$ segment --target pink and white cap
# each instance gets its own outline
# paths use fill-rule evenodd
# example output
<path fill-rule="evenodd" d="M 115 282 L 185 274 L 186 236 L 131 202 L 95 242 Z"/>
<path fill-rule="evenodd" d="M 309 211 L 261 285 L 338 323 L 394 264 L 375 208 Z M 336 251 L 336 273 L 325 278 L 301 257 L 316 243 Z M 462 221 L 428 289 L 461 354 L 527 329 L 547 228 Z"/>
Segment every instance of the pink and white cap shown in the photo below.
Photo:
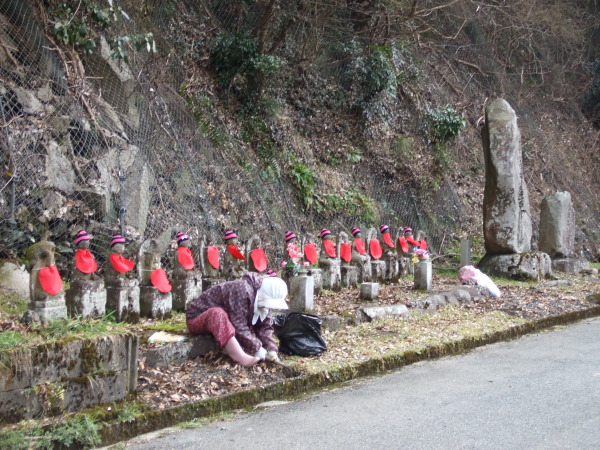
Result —
<path fill-rule="evenodd" d="M 84 230 L 79 230 L 81 231 L 78 231 L 74 240 L 74 244 L 76 245 L 82 241 L 91 240 L 91 236 Z"/>

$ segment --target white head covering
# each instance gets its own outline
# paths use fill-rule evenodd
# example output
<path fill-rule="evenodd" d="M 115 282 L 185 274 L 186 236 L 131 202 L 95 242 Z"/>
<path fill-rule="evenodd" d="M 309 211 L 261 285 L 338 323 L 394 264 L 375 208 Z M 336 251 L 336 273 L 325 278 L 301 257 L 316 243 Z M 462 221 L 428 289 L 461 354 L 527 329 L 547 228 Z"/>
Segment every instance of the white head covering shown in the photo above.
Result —
<path fill-rule="evenodd" d="M 262 280 L 261 285 L 257 292 L 254 307 L 254 315 L 252 321 L 253 326 L 257 321 L 260 316 L 261 321 L 265 319 L 270 309 L 284 310 L 289 308 L 285 300 L 288 293 L 288 289 L 286 283 L 281 278 L 275 277 L 267 277 Z"/>

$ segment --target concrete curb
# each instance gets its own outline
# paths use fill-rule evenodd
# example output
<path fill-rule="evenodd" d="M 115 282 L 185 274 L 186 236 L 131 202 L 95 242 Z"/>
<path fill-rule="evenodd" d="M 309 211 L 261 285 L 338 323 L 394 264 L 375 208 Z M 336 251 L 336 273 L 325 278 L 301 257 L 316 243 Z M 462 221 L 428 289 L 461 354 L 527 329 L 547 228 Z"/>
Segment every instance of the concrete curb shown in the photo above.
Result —
<path fill-rule="evenodd" d="M 362 377 L 379 374 L 421 361 L 434 359 L 464 352 L 485 345 L 512 339 L 559 325 L 568 324 L 592 317 L 600 316 L 600 305 L 588 309 L 533 321 L 501 331 L 463 339 L 459 341 L 425 349 L 421 352 L 407 351 L 403 353 L 356 363 L 335 370 L 308 375 L 290 379 L 263 387 L 234 393 L 210 399 L 204 401 L 146 413 L 143 421 L 103 423 L 100 430 L 102 445 L 110 445 L 133 438 L 137 436 L 173 426 L 179 423 L 238 409 L 251 407 L 260 403 L 294 397 L 324 387 Z"/>

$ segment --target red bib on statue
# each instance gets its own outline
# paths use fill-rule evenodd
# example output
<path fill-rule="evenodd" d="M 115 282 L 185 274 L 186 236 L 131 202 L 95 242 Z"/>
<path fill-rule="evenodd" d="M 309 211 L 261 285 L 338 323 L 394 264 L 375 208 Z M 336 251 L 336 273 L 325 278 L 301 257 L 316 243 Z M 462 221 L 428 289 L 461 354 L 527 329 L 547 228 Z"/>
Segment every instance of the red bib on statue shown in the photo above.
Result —
<path fill-rule="evenodd" d="M 313 264 L 318 261 L 316 260 L 318 259 L 317 254 L 317 250 L 315 245 L 311 243 L 305 245 L 304 250 L 304 254 L 306 259 L 309 263 Z"/>
<path fill-rule="evenodd" d="M 227 249 L 232 256 L 237 259 L 242 260 L 246 260 L 246 259 L 240 251 L 237 246 L 233 245 L 229 245 L 228 247 L 227 245 Z"/>
<path fill-rule="evenodd" d="M 255 269 L 259 272 L 263 272 L 267 267 L 267 260 L 265 252 L 262 248 L 257 248 L 250 253 L 250 257 L 254 265 Z"/>
<path fill-rule="evenodd" d="M 363 240 L 361 238 L 357 238 L 354 240 L 354 244 L 358 253 L 362 255 L 366 255 L 365 245 Z"/>
<path fill-rule="evenodd" d="M 62 280 L 56 266 L 52 265 L 53 266 L 45 267 L 41 268 L 39 272 L 38 279 L 42 288 L 44 292 L 50 295 L 55 295 L 62 291 Z"/>
<path fill-rule="evenodd" d="M 382 235 L 385 243 L 388 247 L 393 248 L 395 247 L 393 242 L 389 233 L 385 233 Z"/>
<path fill-rule="evenodd" d="M 177 254 L 178 261 L 184 269 L 188 270 L 192 270 L 195 266 L 192 253 L 190 249 L 186 247 L 177 247 Z"/>
<path fill-rule="evenodd" d="M 154 270 L 151 274 L 150 278 L 151 284 L 155 287 L 162 293 L 167 293 L 171 291 L 172 287 L 168 279 L 165 271 L 161 268 Z"/>
<path fill-rule="evenodd" d="M 423 239 L 417 242 L 419 242 L 419 248 L 423 250 L 427 250 L 427 241 L 426 243 L 425 239 Z"/>
<path fill-rule="evenodd" d="M 220 265 L 220 253 L 218 248 L 214 246 L 211 246 L 207 247 L 207 258 L 210 265 L 215 269 L 219 269 Z"/>
<path fill-rule="evenodd" d="M 96 262 L 91 252 L 87 249 L 77 249 L 75 255 L 75 263 L 77 270 L 83 273 L 87 274 L 92 273 L 96 271 L 98 267 Z"/>
<path fill-rule="evenodd" d="M 135 264 L 134 262 L 123 257 L 122 255 L 113 253 L 109 257 L 112 266 L 115 271 L 119 273 L 125 273 L 130 271 L 134 268 Z"/>
<path fill-rule="evenodd" d="M 407 253 L 409 252 L 409 247 L 408 243 L 404 237 L 399 237 L 398 239 L 398 243 L 402 251 L 402 252 Z"/>
<path fill-rule="evenodd" d="M 335 258 L 337 256 L 335 247 L 332 241 L 327 239 L 322 241 L 323 245 L 324 248 L 329 257 Z"/>
<path fill-rule="evenodd" d="M 419 241 L 416 241 L 412 236 L 408 236 L 407 235 L 406 240 L 410 245 L 417 247 L 419 246 Z"/>
<path fill-rule="evenodd" d="M 342 259 L 346 262 L 350 262 L 352 255 L 352 248 L 351 244 L 347 243 L 342 243 L 340 247 L 340 255 Z"/>
<path fill-rule="evenodd" d="M 371 257 L 376 260 L 380 259 L 383 253 L 381 245 L 378 239 L 371 239 L 369 243 Z"/>

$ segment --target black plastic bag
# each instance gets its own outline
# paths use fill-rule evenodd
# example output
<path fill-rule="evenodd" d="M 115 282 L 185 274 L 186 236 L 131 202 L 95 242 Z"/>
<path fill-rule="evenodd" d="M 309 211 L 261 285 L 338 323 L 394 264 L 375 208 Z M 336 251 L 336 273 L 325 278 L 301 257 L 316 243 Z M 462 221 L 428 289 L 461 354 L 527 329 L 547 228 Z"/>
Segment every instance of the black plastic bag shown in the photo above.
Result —
<path fill-rule="evenodd" d="M 326 343 L 321 335 L 321 320 L 318 316 L 302 313 L 293 312 L 288 314 L 280 314 L 273 317 L 274 331 L 280 342 L 279 351 L 288 355 L 309 356 L 314 356 L 319 355 L 326 350 Z"/>

